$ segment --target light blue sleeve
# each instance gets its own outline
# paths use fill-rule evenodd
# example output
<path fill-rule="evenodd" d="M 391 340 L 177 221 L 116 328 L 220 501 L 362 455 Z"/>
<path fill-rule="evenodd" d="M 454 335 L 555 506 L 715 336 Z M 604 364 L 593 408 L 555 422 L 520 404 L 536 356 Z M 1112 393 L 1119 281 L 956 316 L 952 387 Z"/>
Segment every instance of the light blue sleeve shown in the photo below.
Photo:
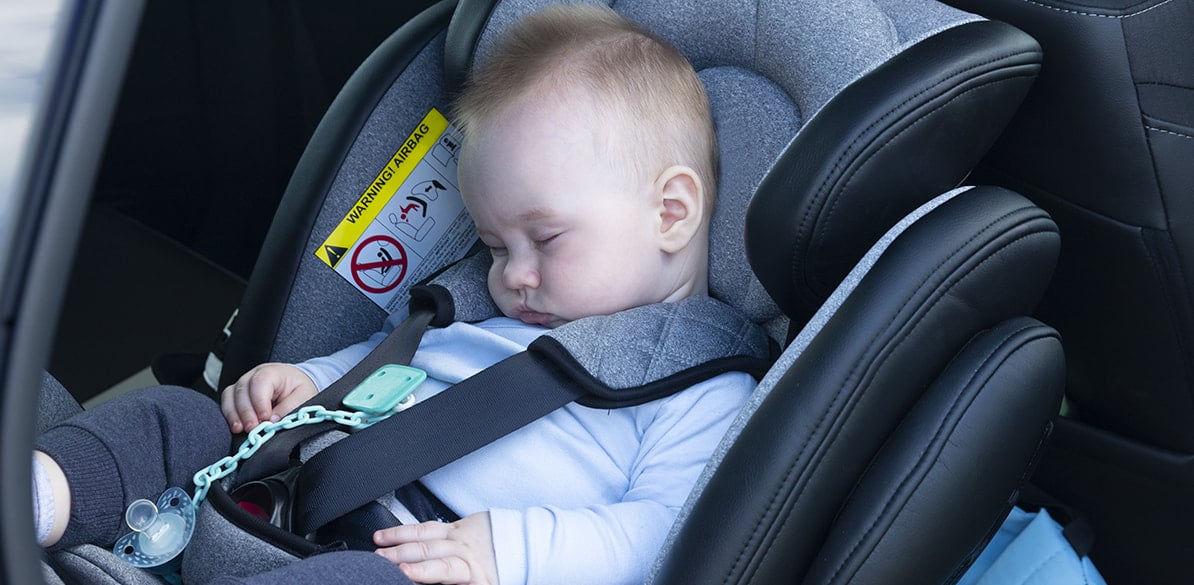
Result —
<path fill-rule="evenodd" d="M 620 502 L 574 509 L 538 506 L 522 510 L 489 510 L 500 581 L 503 585 L 535 585 L 557 583 L 604 585 L 643 583 L 678 513 L 718 444 L 756 383 L 749 375 L 729 372 L 665 399 L 658 409 L 642 409 L 649 418 L 640 425 L 641 438 L 625 494 Z"/>

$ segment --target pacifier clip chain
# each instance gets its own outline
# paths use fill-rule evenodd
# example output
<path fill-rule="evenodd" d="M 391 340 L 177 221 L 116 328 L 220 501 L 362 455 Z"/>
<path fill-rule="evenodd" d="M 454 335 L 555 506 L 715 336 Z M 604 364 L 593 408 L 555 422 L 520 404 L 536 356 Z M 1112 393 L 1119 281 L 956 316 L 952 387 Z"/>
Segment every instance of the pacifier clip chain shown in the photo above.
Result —
<path fill-rule="evenodd" d="M 414 405 L 414 389 L 426 379 L 426 372 L 409 366 L 389 364 L 377 369 L 345 396 L 342 405 L 355 410 L 330 410 L 320 405 L 304 406 L 274 422 L 261 423 L 249 433 L 236 452 L 197 472 L 193 477 L 195 488 L 193 497 L 178 487 L 169 487 L 155 502 L 144 499 L 134 501 L 126 512 L 126 522 L 132 531 L 121 537 L 113 548 L 113 553 L 126 562 L 136 567 L 149 569 L 173 582 L 178 570 L 177 560 L 193 534 L 198 508 L 205 498 L 212 484 L 232 474 L 244 460 L 249 458 L 281 431 L 329 421 L 353 429 L 366 428 Z"/>
<path fill-rule="evenodd" d="M 212 483 L 228 476 L 236 470 L 241 462 L 255 454 L 260 447 L 275 436 L 280 431 L 292 429 L 302 426 L 330 421 L 354 429 L 362 429 L 387 418 L 397 411 L 392 411 L 381 414 L 372 414 L 358 411 L 328 410 L 322 406 L 315 405 L 301 408 L 275 422 L 261 423 L 251 431 L 236 453 L 225 457 L 196 473 L 193 478 L 195 486 L 194 504 L 197 508 L 206 497 Z M 410 405 L 403 405 L 403 410 Z"/>

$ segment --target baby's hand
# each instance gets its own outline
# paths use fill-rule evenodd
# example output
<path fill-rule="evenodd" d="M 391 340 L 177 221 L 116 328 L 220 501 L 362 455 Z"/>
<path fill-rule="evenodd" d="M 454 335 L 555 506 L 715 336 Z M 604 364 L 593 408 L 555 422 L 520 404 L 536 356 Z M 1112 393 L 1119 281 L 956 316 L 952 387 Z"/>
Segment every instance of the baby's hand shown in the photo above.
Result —
<path fill-rule="evenodd" d="M 278 363 L 266 363 L 249 370 L 234 383 L 223 390 L 221 397 L 221 409 L 226 418 L 233 433 L 248 432 L 261 422 L 279 419 L 318 393 L 314 384 L 308 376 L 299 369 L 291 365 Z"/>
<path fill-rule="evenodd" d="M 497 572 L 488 511 L 470 515 L 454 523 L 430 522 L 409 526 L 398 526 L 378 531 L 374 535 L 374 542 L 380 547 L 376 552 L 399 566 L 408 578 L 419 583 L 467 584 L 472 585 L 498 585 Z"/>

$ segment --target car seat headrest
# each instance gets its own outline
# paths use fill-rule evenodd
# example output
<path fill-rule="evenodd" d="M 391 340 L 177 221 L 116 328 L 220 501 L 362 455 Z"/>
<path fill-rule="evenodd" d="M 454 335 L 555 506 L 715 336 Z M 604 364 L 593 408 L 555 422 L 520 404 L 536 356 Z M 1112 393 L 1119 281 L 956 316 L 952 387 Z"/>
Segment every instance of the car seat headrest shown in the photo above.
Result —
<path fill-rule="evenodd" d="M 756 322 L 765 323 L 783 315 L 747 261 L 743 232 L 747 207 L 764 177 L 773 172 L 781 154 L 806 122 L 845 87 L 911 45 L 940 31 L 979 18 L 932 1 L 914 0 L 915 8 L 892 0 L 768 0 L 764 1 L 722 0 L 695 5 L 675 0 L 663 2 L 617 2 L 613 8 L 678 48 L 692 62 L 708 91 L 718 135 L 721 161 L 718 200 L 711 228 L 710 265 L 710 294 L 742 310 Z M 450 83 L 459 83 L 473 64 L 482 63 L 501 31 L 522 16 L 547 4 L 544 0 L 505 0 L 494 5 L 491 0 L 462 0 L 448 32 L 445 53 L 446 76 Z M 941 191 L 929 193 L 906 208 L 910 210 Z M 875 237 L 898 219 L 898 215 L 874 232 Z M 850 238 L 851 233 L 827 240 L 818 240 L 812 244 Z M 852 224 L 837 223 L 833 226 L 852 231 Z M 804 255 L 808 250 L 787 250 L 787 254 Z"/>

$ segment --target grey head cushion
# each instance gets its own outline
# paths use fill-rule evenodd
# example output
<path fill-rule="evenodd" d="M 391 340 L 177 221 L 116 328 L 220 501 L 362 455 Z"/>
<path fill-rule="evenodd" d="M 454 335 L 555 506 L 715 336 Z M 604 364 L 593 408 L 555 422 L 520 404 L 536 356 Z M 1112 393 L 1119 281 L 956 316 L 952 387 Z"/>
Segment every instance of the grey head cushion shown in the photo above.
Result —
<path fill-rule="evenodd" d="M 766 325 L 784 316 L 750 269 L 742 239 L 746 208 L 759 185 L 780 154 L 806 122 L 842 88 L 914 43 L 939 31 L 978 18 L 936 2 L 904 2 L 865 0 L 765 0 L 761 1 L 715 0 L 696 3 L 678 0 L 655 2 L 618 1 L 607 4 L 676 47 L 692 62 L 708 91 L 719 141 L 721 163 L 718 201 L 711 228 L 710 283 L 711 295 L 744 311 L 752 320 Z M 476 46 L 474 64 L 481 63 L 501 31 L 527 13 L 554 3 L 549 0 L 504 0 L 494 8 Z"/>

